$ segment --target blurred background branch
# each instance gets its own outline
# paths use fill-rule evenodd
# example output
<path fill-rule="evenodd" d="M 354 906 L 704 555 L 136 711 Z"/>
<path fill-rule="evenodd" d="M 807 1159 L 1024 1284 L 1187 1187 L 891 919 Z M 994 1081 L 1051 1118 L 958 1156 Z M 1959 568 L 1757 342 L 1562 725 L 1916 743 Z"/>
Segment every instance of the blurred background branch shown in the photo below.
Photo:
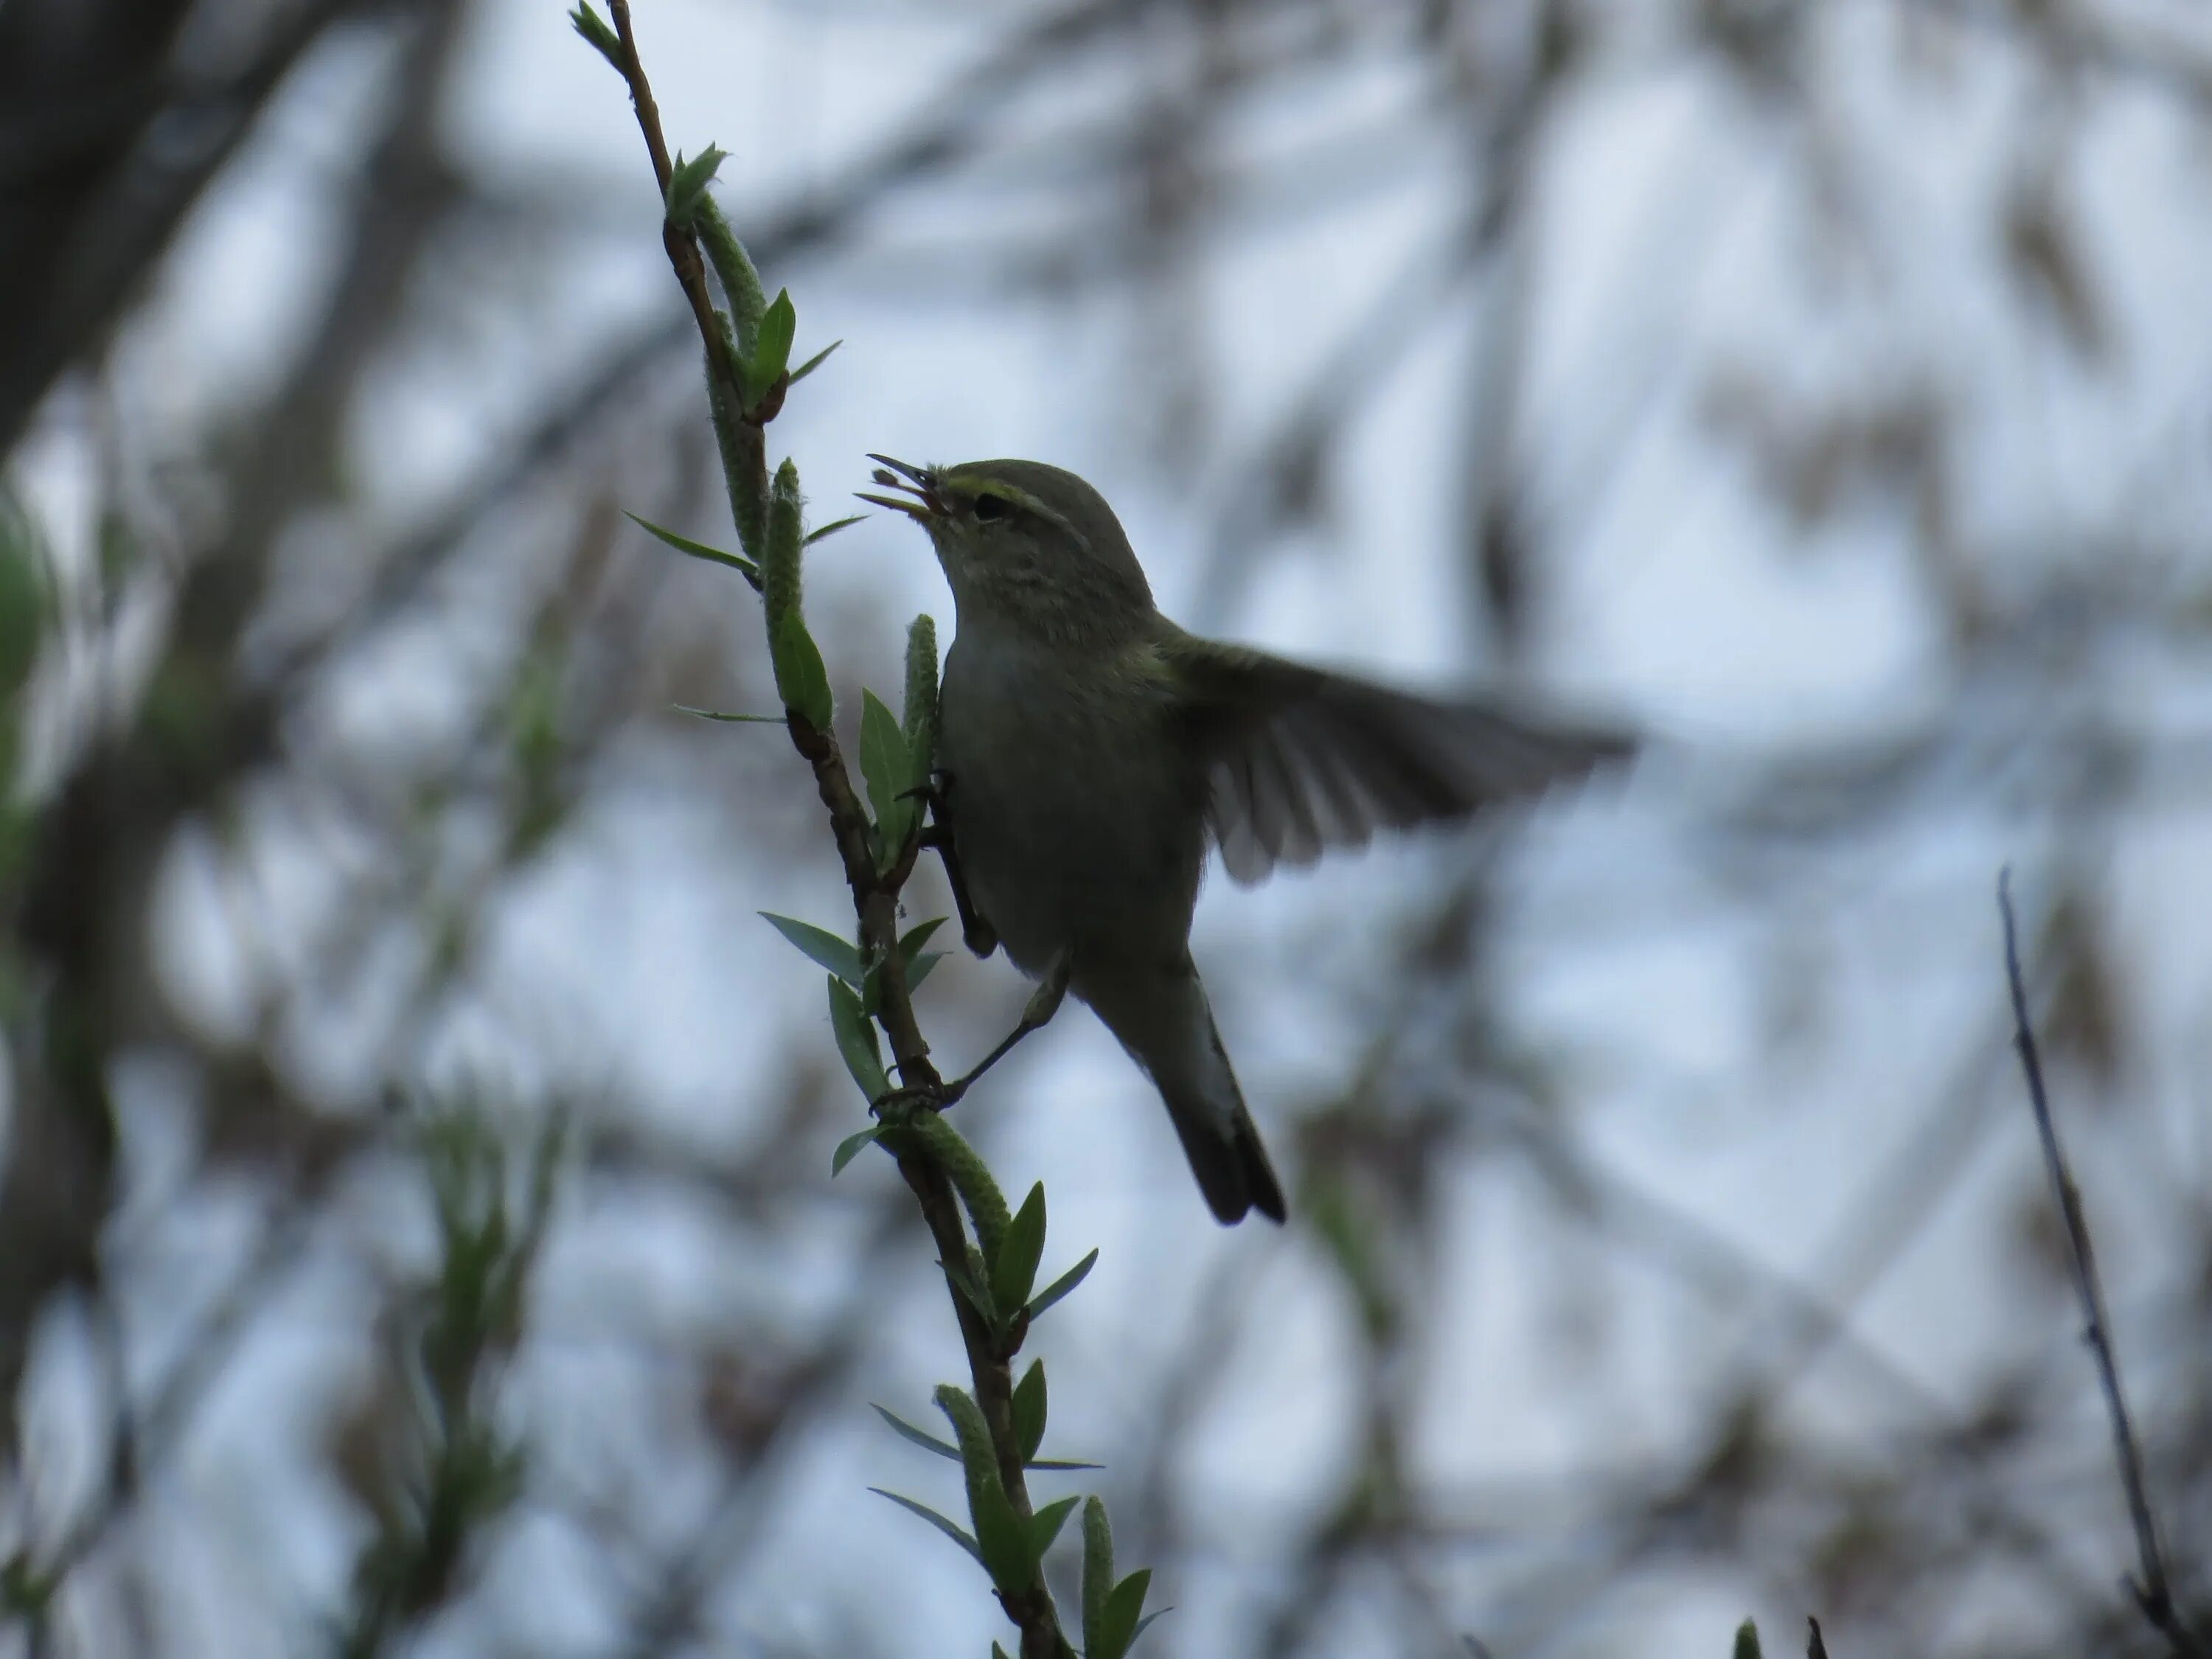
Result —
<path fill-rule="evenodd" d="M 1099 1272 L 1044 1333 L 1057 1438 L 1100 1451 L 1121 1553 L 1157 1567 L 1164 1654 L 1717 1654 L 1747 1611 L 1774 1632 L 1813 1611 L 1843 1655 L 2169 1652 L 2117 1583 L 2136 1564 L 2044 1176 L 2018 1133 L 1985 872 L 2015 865 L 2023 975 L 2083 1186 L 2126 1193 L 2096 1241 L 2178 1608 L 2202 1607 L 2212 1533 L 2212 1145 L 2204 1137 L 2212 675 L 2211 33 L 2179 3 L 1115 0 L 966 8 L 714 3 L 651 7 L 670 143 L 742 159 L 732 214 L 839 353 L 778 426 L 823 506 L 866 477 L 861 453 L 1045 455 L 1092 477 L 1123 509 L 1170 615 L 1413 681 L 1499 678 L 1628 710 L 1666 740 L 1625 787 L 1462 844 L 1385 850 L 1261 894 L 1210 893 L 1195 942 L 1257 1110 L 1298 1148 L 1301 1222 L 1277 1240 L 1218 1237 L 1181 1187 L 1139 1079 L 1084 1020 L 1057 1022 L 960 1108 L 985 1156 L 1044 1175 L 1058 1231 L 1103 1245 Z M 996 1615 L 866 1492 L 885 1455 L 868 1401 L 914 1398 L 961 1364 L 887 1170 L 822 1174 L 852 1115 L 814 998 L 754 908 L 830 915 L 843 900 L 775 735 L 668 714 L 775 706 L 750 597 L 664 556 L 620 510 L 717 540 L 720 472 L 629 127 L 554 10 L 514 0 L 9 0 L 0 7 L 0 1006 L 7 1113 L 0 1197 L 1 1562 L 13 1636 L 54 1652 L 383 1650 L 881 1655 L 986 1648 Z M 815 559 L 811 617 L 839 671 L 884 681 L 905 617 L 944 600 L 908 542 L 863 525 Z M 566 1161 L 510 1309 L 426 1395 L 413 1382 L 451 1261 L 501 1194 L 514 1254 L 534 1152 L 562 1123 Z M 994 969 L 948 962 L 921 1012 L 962 1053 L 1003 1030 L 1020 992 Z M 482 1157 L 450 1226 L 424 1127 L 466 1111 Z"/>

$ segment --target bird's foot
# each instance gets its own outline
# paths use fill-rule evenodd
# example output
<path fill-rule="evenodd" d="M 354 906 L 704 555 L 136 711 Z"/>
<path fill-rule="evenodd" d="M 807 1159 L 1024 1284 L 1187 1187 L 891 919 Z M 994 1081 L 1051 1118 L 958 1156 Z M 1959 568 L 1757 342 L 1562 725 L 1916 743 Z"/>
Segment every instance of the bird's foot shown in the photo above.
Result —
<path fill-rule="evenodd" d="M 872 1109 L 878 1118 L 887 1120 L 915 1111 L 942 1112 L 957 1103 L 973 1079 L 974 1073 L 952 1079 L 939 1079 L 902 1085 L 875 1100 Z"/>

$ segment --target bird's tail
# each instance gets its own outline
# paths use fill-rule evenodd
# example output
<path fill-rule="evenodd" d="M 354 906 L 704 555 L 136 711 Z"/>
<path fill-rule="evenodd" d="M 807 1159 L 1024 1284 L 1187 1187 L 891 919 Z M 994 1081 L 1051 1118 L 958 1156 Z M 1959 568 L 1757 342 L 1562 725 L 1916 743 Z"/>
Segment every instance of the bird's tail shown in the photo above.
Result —
<path fill-rule="evenodd" d="M 1078 983 L 1075 988 L 1158 1087 L 1199 1187 L 1215 1218 L 1224 1224 L 1234 1224 L 1253 1209 L 1280 1224 L 1287 1213 L 1282 1189 L 1245 1104 L 1194 967 L 1186 954 L 1178 968 L 1163 974 L 1103 976 L 1105 983 Z"/>

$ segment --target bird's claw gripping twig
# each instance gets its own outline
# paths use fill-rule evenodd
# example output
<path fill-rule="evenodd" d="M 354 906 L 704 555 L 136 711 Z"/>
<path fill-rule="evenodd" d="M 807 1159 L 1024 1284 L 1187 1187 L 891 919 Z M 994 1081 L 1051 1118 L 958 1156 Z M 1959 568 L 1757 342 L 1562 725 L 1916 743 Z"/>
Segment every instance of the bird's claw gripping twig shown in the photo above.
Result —
<path fill-rule="evenodd" d="M 967 1073 L 954 1079 L 904 1085 L 878 1099 L 875 1109 L 879 1116 L 887 1109 L 915 1109 L 942 1111 L 957 1103 L 971 1085 L 1029 1035 L 1050 1023 L 1063 1001 L 1072 976 L 1072 960 L 1065 951 L 1054 957 L 1045 975 L 1030 998 L 1017 1024 L 1000 1043 Z"/>

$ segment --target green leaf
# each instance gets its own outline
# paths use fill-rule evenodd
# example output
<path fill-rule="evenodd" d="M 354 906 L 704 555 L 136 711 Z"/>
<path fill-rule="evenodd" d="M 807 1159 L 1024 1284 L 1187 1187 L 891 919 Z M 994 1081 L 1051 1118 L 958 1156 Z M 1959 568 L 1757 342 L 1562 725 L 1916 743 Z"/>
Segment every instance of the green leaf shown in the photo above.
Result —
<path fill-rule="evenodd" d="M 1068 1514 L 1080 1500 L 1078 1497 L 1071 1496 L 1049 1504 L 1036 1512 L 1030 1523 L 1035 1555 L 1040 1559 L 1055 1540 Z"/>
<path fill-rule="evenodd" d="M 1073 1291 L 1091 1272 L 1097 1259 L 1098 1250 L 1095 1248 L 1072 1268 L 1031 1300 L 1023 1311 L 1032 1322 L 1042 1313 Z"/>
<path fill-rule="evenodd" d="M 1747 1618 L 1736 1630 L 1733 1649 L 1734 1659 L 1761 1659 L 1761 1644 L 1755 1622 Z"/>
<path fill-rule="evenodd" d="M 1039 1458 L 1028 1461 L 1023 1465 L 1026 1469 L 1045 1472 L 1093 1471 L 1102 1469 L 1106 1466 L 1097 1462 L 1073 1460 Z"/>
<path fill-rule="evenodd" d="M 955 1462 L 962 1462 L 962 1454 L 957 1446 L 932 1435 L 878 1405 L 871 1406 L 901 1437 Z"/>
<path fill-rule="evenodd" d="M 1123 1659 L 1137 1634 L 1144 1600 L 1149 1586 L 1151 1570 L 1140 1569 L 1115 1586 L 1105 1599 L 1098 1634 L 1085 1659 Z"/>
<path fill-rule="evenodd" d="M 987 1326 L 995 1330 L 998 1325 L 997 1315 L 991 1304 L 988 1290 L 966 1267 L 957 1264 L 940 1264 L 946 1278 L 952 1288 Z"/>
<path fill-rule="evenodd" d="M 832 1022 L 840 1054 L 854 1080 L 872 1103 L 890 1091 L 873 1025 L 862 1012 L 857 993 L 842 979 L 833 975 L 827 981 Z"/>
<path fill-rule="evenodd" d="M 811 545 L 848 527 L 864 520 L 871 515 L 860 514 L 833 520 L 808 532 L 804 538 L 803 545 Z"/>
<path fill-rule="evenodd" d="M 726 154 L 711 143 L 699 155 L 688 161 L 678 152 L 672 164 L 665 204 L 665 216 L 669 222 L 686 229 Z"/>
<path fill-rule="evenodd" d="M 880 832 L 885 866 L 896 859 L 914 826 L 914 803 L 902 793 L 911 785 L 911 760 L 905 737 L 895 716 L 872 691 L 865 691 L 860 749 L 860 766 Z"/>
<path fill-rule="evenodd" d="M 907 983 L 909 994 L 917 989 L 929 975 L 938 963 L 945 958 L 946 952 L 925 952 L 915 959 L 908 968 Z"/>
<path fill-rule="evenodd" d="M 900 952 L 910 966 L 915 962 L 922 947 L 945 922 L 947 918 L 940 916 L 926 921 L 908 930 L 898 940 Z"/>
<path fill-rule="evenodd" d="M 789 710 L 799 714 L 818 732 L 830 731 L 835 710 L 823 661 L 796 607 L 782 615 L 775 627 L 772 641 L 772 659 L 777 690 Z"/>
<path fill-rule="evenodd" d="M 992 1659 L 1010 1659 L 1000 1644 L 994 1640 Z"/>
<path fill-rule="evenodd" d="M 619 37 L 610 25 L 587 3 L 580 3 L 568 15 L 577 33 L 592 46 L 619 72 L 625 73 Z"/>
<path fill-rule="evenodd" d="M 786 717 L 782 715 L 768 715 L 720 711 L 684 705 L 671 705 L 672 711 L 716 722 L 772 724 L 781 726 L 785 724 Z"/>
<path fill-rule="evenodd" d="M 821 928 L 789 917 L 763 911 L 757 913 L 808 958 L 857 989 L 863 981 L 859 951 L 852 944 Z"/>
<path fill-rule="evenodd" d="M 745 404 L 749 409 L 760 404 L 785 374 L 795 326 L 795 312 L 787 289 L 781 290 L 762 315 L 752 354 L 742 366 Z"/>
<path fill-rule="evenodd" d="M 1034 1360 L 1012 1391 L 1011 1405 L 1013 1431 L 1024 1463 L 1035 1457 L 1045 1432 L 1047 1416 L 1047 1386 L 1042 1359 Z"/>
<path fill-rule="evenodd" d="M 928 1522 L 957 1543 L 981 1565 L 984 1561 L 975 1540 L 949 1518 L 916 1501 L 881 1488 L 869 1487 L 869 1491 L 889 1500 Z"/>
<path fill-rule="evenodd" d="M 1175 1609 L 1170 1606 L 1158 1608 L 1143 1616 L 1138 1622 L 1131 1636 L 1130 1647 L 1133 1649 L 1146 1630 L 1156 1621 Z"/>
<path fill-rule="evenodd" d="M 669 547 L 689 556 L 738 570 L 757 592 L 762 588 L 763 580 L 757 563 L 742 555 L 722 550 L 678 534 L 627 510 L 623 515 Z"/>
<path fill-rule="evenodd" d="M 1030 1589 L 1035 1581 L 1038 1561 L 1032 1538 L 1001 1487 L 994 1482 L 970 1493 L 973 1517 L 981 1559 L 996 1588 L 1005 1594 L 1018 1595 Z"/>
<path fill-rule="evenodd" d="M 884 1126 L 876 1123 L 848 1137 L 841 1142 L 834 1152 L 830 1173 L 833 1180 L 864 1147 L 876 1140 L 881 1134 Z"/>
<path fill-rule="evenodd" d="M 1036 1182 L 1011 1221 L 992 1265 L 991 1289 L 995 1305 L 1010 1310 L 1023 1307 L 1029 1298 L 1043 1246 L 1046 1229 L 1045 1201 L 1042 1183 Z"/>
<path fill-rule="evenodd" d="M 794 385 L 802 380 L 821 366 L 843 343 L 841 339 L 832 343 L 809 359 L 800 367 L 791 373 L 789 384 Z"/>

